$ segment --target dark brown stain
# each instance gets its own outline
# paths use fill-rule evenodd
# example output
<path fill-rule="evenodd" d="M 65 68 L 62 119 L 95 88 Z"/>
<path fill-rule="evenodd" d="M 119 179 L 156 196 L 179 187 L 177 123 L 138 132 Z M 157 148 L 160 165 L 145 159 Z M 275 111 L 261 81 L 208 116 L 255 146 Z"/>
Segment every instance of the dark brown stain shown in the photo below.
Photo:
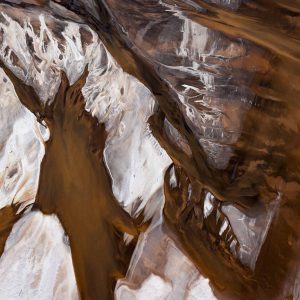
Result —
<path fill-rule="evenodd" d="M 20 206 L 12 204 L 14 205 L 7 206 L 1 209 L 0 210 L 0 256 L 1 256 L 4 250 L 6 241 L 11 231 L 14 224 L 19 220 L 22 215 L 23 214 L 17 214 L 17 212 L 19 207 Z"/>
<path fill-rule="evenodd" d="M 35 206 L 46 214 L 56 213 L 69 237 L 76 277 L 82 299 L 112 299 L 116 280 L 125 275 L 129 262 L 132 246 L 126 247 L 123 242 L 123 233 L 125 232 L 137 237 L 138 232 L 131 217 L 124 211 L 112 194 L 110 178 L 103 160 L 103 150 L 105 145 L 106 135 L 104 125 L 98 123 L 97 119 L 85 111 L 85 102 L 81 90 L 85 83 L 88 72 L 86 68 L 82 76 L 71 87 L 64 72 L 61 73 L 61 83 L 55 98 L 51 104 L 47 103 L 44 108 L 32 87 L 26 85 L 1 62 L 1 66 L 13 83 L 17 94 L 21 102 L 37 116 L 38 120 L 45 121 L 50 131 L 50 139 L 45 145 L 45 155 L 41 165 L 39 185 Z"/>

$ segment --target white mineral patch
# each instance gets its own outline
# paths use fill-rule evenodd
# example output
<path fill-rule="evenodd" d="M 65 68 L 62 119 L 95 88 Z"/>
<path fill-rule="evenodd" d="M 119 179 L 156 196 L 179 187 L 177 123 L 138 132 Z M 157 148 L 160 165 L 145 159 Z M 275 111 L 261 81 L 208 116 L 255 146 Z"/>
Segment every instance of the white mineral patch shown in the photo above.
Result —
<path fill-rule="evenodd" d="M 172 289 L 171 284 L 165 281 L 161 277 L 151 274 L 143 283 L 141 287 L 137 290 L 133 290 L 125 286 L 121 289 L 116 292 L 116 299 L 123 300 L 140 300 L 145 299 L 146 296 L 148 300 L 160 300 L 167 299 L 169 294 Z"/>
<path fill-rule="evenodd" d="M 243 264 L 248 265 L 251 269 L 255 269 L 256 262 L 262 246 L 268 233 L 271 223 L 276 212 L 281 198 L 279 194 L 277 198 L 272 202 L 266 210 L 262 210 L 259 212 L 257 212 L 254 218 L 248 217 L 232 205 L 223 206 L 222 210 L 229 220 L 233 230 L 240 244 L 240 249 L 238 254 L 239 258 Z"/>
<path fill-rule="evenodd" d="M 136 248 L 133 256 L 129 270 L 125 279 L 119 282 L 116 287 L 115 294 L 117 300 L 132 299 L 140 300 L 147 299 L 178 300 L 186 299 L 193 300 L 212 300 L 216 299 L 209 284 L 209 280 L 200 275 L 198 271 L 191 261 L 179 250 L 174 242 L 170 237 L 166 228 L 162 229 L 162 225 L 158 225 L 142 235 Z"/>
<path fill-rule="evenodd" d="M 151 131 L 147 123 L 148 118 L 153 114 L 156 108 L 155 101 L 149 90 L 133 77 L 123 72 L 103 46 L 100 46 L 96 51 L 89 66 L 90 72 L 85 86 L 83 92 L 87 100 L 86 109 L 98 118 L 101 122 L 105 123 L 108 136 L 104 153 L 106 164 L 112 178 L 113 190 L 116 197 L 129 212 L 133 213 L 133 204 L 139 203 L 137 211 L 141 210 L 163 184 L 164 169 L 171 163 L 170 159 L 152 135 Z"/>
<path fill-rule="evenodd" d="M 35 116 L 31 113 L 21 104 L 16 95 L 13 87 L 5 73 L 1 69 L 0 74 L 0 130 L 1 134 L 0 139 L 0 204 L 0 208 L 4 207 L 13 203 L 22 203 L 20 209 L 34 201 L 37 189 L 40 166 L 41 161 L 44 154 L 44 147 L 43 143 L 48 137 L 48 133 L 36 120 Z"/>
<path fill-rule="evenodd" d="M 38 211 L 26 213 L 14 226 L 11 233 L 6 243 L 4 252 L 0 259 L 0 299 L 34 299 L 38 300 L 61 299 L 66 299 L 75 300 L 79 298 L 73 267 L 70 248 L 64 241 L 64 231 L 59 221 L 55 215 L 44 215 Z"/>

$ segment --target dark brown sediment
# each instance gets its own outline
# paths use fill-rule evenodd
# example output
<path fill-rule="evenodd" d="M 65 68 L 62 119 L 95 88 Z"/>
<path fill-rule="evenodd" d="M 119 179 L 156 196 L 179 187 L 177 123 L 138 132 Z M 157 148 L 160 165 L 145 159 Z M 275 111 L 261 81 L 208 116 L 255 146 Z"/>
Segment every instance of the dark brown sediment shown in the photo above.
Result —
<path fill-rule="evenodd" d="M 235 204 L 247 214 L 255 217 L 255 210 L 270 203 L 279 196 L 280 203 L 264 244 L 259 255 L 255 269 L 250 271 L 228 254 L 224 242 L 215 238 L 212 232 L 218 229 L 203 223 L 201 216 L 201 204 L 187 204 L 179 201 L 180 195 L 171 197 L 166 190 L 167 202 L 164 213 L 167 222 L 172 228 L 179 243 L 203 273 L 211 278 L 217 291 L 223 291 L 217 296 L 233 299 L 279 299 L 289 296 L 289 292 L 284 290 L 285 285 L 292 285 L 292 279 L 299 265 L 299 258 L 297 254 L 297 243 L 289 244 L 287 240 L 291 235 L 298 241 L 300 233 L 297 223 L 299 219 L 299 166 L 299 106 L 298 102 L 299 82 L 299 50 L 297 14 L 298 2 L 247 1 L 238 10 L 232 11 L 201 1 L 193 1 L 207 10 L 199 12 L 183 1 L 166 1 L 174 4 L 194 21 L 235 38 L 244 38 L 264 48 L 261 52 L 255 47 L 250 45 L 246 56 L 229 62 L 233 68 L 255 71 L 250 87 L 255 95 L 254 103 L 245 117 L 241 136 L 234 145 L 235 155 L 227 170 L 219 172 L 208 165 L 205 155 L 179 110 L 177 97 L 164 81 L 155 67 L 155 63 L 121 28 L 129 29 L 118 16 L 122 4 L 116 1 L 98 1 L 98 19 L 83 9 L 79 11 L 75 6 L 67 7 L 79 14 L 96 30 L 110 52 L 126 72 L 132 74 L 148 86 L 159 102 L 160 112 L 150 120 L 154 135 L 179 168 L 184 170 L 185 180 L 194 182 L 213 193 L 219 201 Z M 188 142 L 193 154 L 190 159 L 169 141 L 163 128 L 165 117 Z M 132 7 L 127 1 L 128 10 L 142 2 L 137 1 Z M 200 209 L 198 220 L 194 212 Z M 178 201 L 183 204 L 176 207 Z"/>
<path fill-rule="evenodd" d="M 179 183 L 175 188 L 168 185 L 170 168 L 166 173 L 165 184 L 166 204 L 164 210 L 166 225 L 172 229 L 176 241 L 203 273 L 211 279 L 218 297 L 229 299 L 283 299 L 289 296 L 293 279 L 299 267 L 299 242 L 300 234 L 299 221 L 300 213 L 299 200 L 300 184 L 299 171 L 300 147 L 298 98 L 300 85 L 299 50 L 299 1 L 272 1 L 268 0 L 246 1 L 235 12 L 204 1 L 195 0 L 205 11 L 197 10 L 186 1 L 165 1 L 173 4 L 195 22 L 221 32 L 233 39 L 242 38 L 252 42 L 247 44 L 245 55 L 225 62 L 232 72 L 236 70 L 252 73 L 252 79 L 249 86 L 254 95 L 253 103 L 244 118 L 241 135 L 233 145 L 234 156 L 226 170 L 216 170 L 208 163 L 206 155 L 180 110 L 178 96 L 167 84 L 154 61 L 123 29 L 132 25 L 132 17 L 126 16 L 128 24 L 123 23 L 116 13 L 134 7 L 133 11 L 143 13 L 136 8 L 142 1 L 110 1 L 99 1 L 93 14 L 86 10 L 83 1 L 56 1 L 77 14 L 97 32 L 109 51 L 125 71 L 136 77 L 152 91 L 159 103 L 159 111 L 149 120 L 154 136 L 173 160 Z M 19 98 L 40 120 L 45 120 L 51 131 L 51 138 L 46 147 L 46 155 L 43 162 L 37 204 L 44 213 L 57 213 L 70 238 L 76 274 L 83 297 L 99 299 L 103 290 L 112 297 L 110 271 L 125 272 L 126 266 L 122 267 L 112 258 L 119 255 L 114 237 L 114 228 L 107 220 L 112 218 L 106 213 L 112 211 L 117 221 L 122 213 L 111 193 L 111 184 L 102 160 L 102 151 L 105 140 L 105 129 L 84 111 L 82 95 L 77 91 L 78 101 L 73 101 L 67 79 L 63 76 L 62 83 L 54 104 L 45 110 L 41 106 L 40 101 L 18 81 L 13 81 Z M 250 270 L 234 257 L 229 249 L 229 244 L 235 237 L 230 226 L 225 236 L 218 236 L 221 223 L 226 217 L 221 210 L 222 205 L 233 204 L 247 215 L 254 217 L 257 210 L 267 206 L 278 198 L 279 204 L 266 239 L 261 250 L 254 270 Z M 191 157 L 174 145 L 163 128 L 166 118 L 187 141 L 192 153 Z M 203 219 L 203 196 L 206 191 L 212 192 L 216 198 L 213 216 L 220 214 L 220 223 Z M 97 134 L 91 140 L 96 142 L 96 153 L 91 152 L 89 136 L 93 132 Z M 102 234 L 103 239 L 92 244 L 97 234 Z M 187 198 L 187 190 L 191 185 L 192 199 Z M 157 18 L 164 13 L 162 9 L 152 18 Z M 74 88 L 83 84 L 83 79 L 77 82 Z M 83 229 L 77 224 L 85 224 Z"/>
<path fill-rule="evenodd" d="M 112 299 L 116 280 L 124 276 L 129 263 L 132 246 L 125 247 L 122 236 L 125 232 L 137 237 L 137 230 L 129 215 L 122 208 L 112 194 L 110 178 L 107 172 L 103 158 L 103 153 L 106 137 L 104 125 L 100 123 L 85 110 L 85 103 L 81 90 L 84 84 L 88 73 L 87 69 L 74 85 L 70 86 L 65 74 L 61 72 L 61 83 L 56 96 L 52 104 L 47 103 L 44 109 L 33 88 L 26 85 L 1 63 L 1 65 L 13 83 L 17 94 L 21 102 L 36 115 L 40 121 L 45 121 L 50 130 L 50 139 L 45 145 L 45 155 L 41 165 L 39 185 L 35 206 L 46 214 L 56 213 L 69 238 L 76 277 L 82 299 Z"/>
<path fill-rule="evenodd" d="M 222 224 L 224 216 L 222 213 L 220 204 L 215 207 L 215 211 L 210 215 L 210 219 L 203 218 L 203 197 L 205 194 L 203 188 L 195 181 L 191 183 L 184 170 L 175 165 L 170 167 L 166 174 L 165 181 L 165 191 L 166 203 L 164 209 L 164 214 L 167 226 L 175 233 L 174 239 L 182 248 L 192 260 L 202 273 L 209 278 L 214 287 L 217 298 L 226 299 L 242 299 L 243 296 L 247 299 L 255 299 L 258 293 L 252 294 L 257 285 L 250 270 L 246 267 L 244 267 L 233 257 L 229 248 L 230 243 L 235 237 L 229 225 L 228 238 L 220 237 L 218 233 Z M 170 172 L 171 168 L 175 168 L 178 185 L 175 187 L 169 187 Z M 188 191 L 190 183 L 194 187 L 192 193 L 191 198 L 188 197 Z M 216 224 L 215 220 L 216 213 L 220 213 L 221 216 Z"/>
<path fill-rule="evenodd" d="M 5 208 L 0 209 L 0 256 L 2 255 L 4 250 L 6 241 L 11 231 L 14 224 L 19 220 L 22 215 L 23 214 L 17 214 L 18 209 L 18 205 L 16 205 L 12 204 L 12 205 L 4 207 Z"/>

